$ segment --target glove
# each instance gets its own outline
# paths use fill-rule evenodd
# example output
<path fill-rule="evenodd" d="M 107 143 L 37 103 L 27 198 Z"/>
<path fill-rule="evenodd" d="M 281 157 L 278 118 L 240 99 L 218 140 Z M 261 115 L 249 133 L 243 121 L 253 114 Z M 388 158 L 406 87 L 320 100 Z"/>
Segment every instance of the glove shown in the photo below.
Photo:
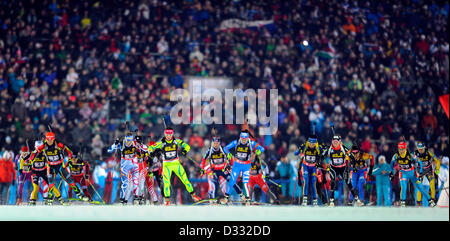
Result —
<path fill-rule="evenodd" d="M 207 172 L 203 169 L 200 170 L 200 175 L 202 176 Z"/>
<path fill-rule="evenodd" d="M 20 176 L 21 175 L 23 174 L 23 170 L 21 169 L 19 169 Z"/>
<path fill-rule="evenodd" d="M 227 155 L 228 160 L 231 160 L 232 159 L 232 155 L 233 154 L 229 153 Z"/>
<path fill-rule="evenodd" d="M 232 167 L 229 166 L 225 167 L 222 171 L 226 174 L 232 173 L 231 172 L 231 168 Z"/>
<path fill-rule="evenodd" d="M 318 168 L 322 167 L 321 166 L 321 162 L 318 161 L 318 163 L 317 161 L 315 167 Z"/>
<path fill-rule="evenodd" d="M 302 184 L 300 172 L 298 172 L 298 176 L 297 181 L 298 179 L 298 185 L 301 186 L 302 186 Z"/>
<path fill-rule="evenodd" d="M 117 146 L 120 142 L 119 138 L 116 139 L 114 144 Z"/>
<path fill-rule="evenodd" d="M 151 163 L 151 159 L 152 161 L 155 156 L 155 152 L 149 152 L 147 160 L 148 163 Z"/>
<path fill-rule="evenodd" d="M 435 170 L 436 175 L 439 175 L 440 171 L 438 168 L 437 170 Z"/>
<path fill-rule="evenodd" d="M 184 148 L 183 151 L 181 153 L 182 156 L 186 156 L 187 152 Z"/>
<path fill-rule="evenodd" d="M 390 180 L 392 180 L 392 179 L 394 176 L 395 175 L 391 172 L 389 175 Z"/>
<path fill-rule="evenodd" d="M 15 185 L 15 179 L 12 180 L 12 185 Z"/>

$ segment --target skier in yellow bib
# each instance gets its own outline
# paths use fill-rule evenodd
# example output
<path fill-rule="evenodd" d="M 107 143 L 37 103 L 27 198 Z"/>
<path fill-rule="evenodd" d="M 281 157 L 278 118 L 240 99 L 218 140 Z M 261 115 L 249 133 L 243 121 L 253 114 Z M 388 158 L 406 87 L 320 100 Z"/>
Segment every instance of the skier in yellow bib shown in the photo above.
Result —
<path fill-rule="evenodd" d="M 164 187 L 163 189 L 166 206 L 170 204 L 170 183 L 172 172 L 174 172 L 180 179 L 195 202 L 202 200 L 194 192 L 193 187 L 187 177 L 185 170 L 179 161 L 178 150 L 179 146 L 181 149 L 181 155 L 185 156 L 190 149 L 190 146 L 182 141 L 181 139 L 174 139 L 173 136 L 174 132 L 172 128 L 169 127 L 164 130 L 164 138 L 160 141 L 149 147 L 148 150 L 150 156 L 153 156 L 153 154 L 156 150 L 160 150 L 162 154 L 163 160 L 163 181 Z"/>

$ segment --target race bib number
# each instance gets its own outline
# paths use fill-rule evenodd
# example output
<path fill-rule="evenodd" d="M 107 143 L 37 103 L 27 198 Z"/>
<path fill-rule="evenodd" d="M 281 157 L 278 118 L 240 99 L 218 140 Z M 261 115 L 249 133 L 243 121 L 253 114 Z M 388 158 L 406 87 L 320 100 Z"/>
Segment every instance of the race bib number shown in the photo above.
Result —
<path fill-rule="evenodd" d="M 335 158 L 334 160 L 333 158 L 333 163 L 336 165 L 340 165 L 344 163 L 344 159 L 342 158 Z"/>
<path fill-rule="evenodd" d="M 172 159 L 176 157 L 176 153 L 178 152 L 175 151 L 169 151 L 171 152 L 166 152 L 166 154 L 165 154 L 167 159 Z"/>
<path fill-rule="evenodd" d="M 130 159 L 134 158 L 135 155 L 133 154 L 127 154 L 124 156 L 126 159 Z"/>
<path fill-rule="evenodd" d="M 77 175 L 81 174 L 81 171 L 77 170 L 77 171 L 72 170 L 71 173 L 73 175 Z"/>
<path fill-rule="evenodd" d="M 408 165 L 400 165 L 398 166 L 402 169 L 408 169 L 411 167 Z"/>
<path fill-rule="evenodd" d="M 241 160 L 246 160 L 248 155 L 247 153 L 238 152 L 237 154 L 236 152 L 236 157 Z"/>
<path fill-rule="evenodd" d="M 223 159 L 213 159 L 212 162 L 213 164 L 218 165 L 222 164 L 224 161 Z"/>
<path fill-rule="evenodd" d="M 59 157 L 57 156 L 48 156 L 48 158 L 50 162 L 54 162 L 59 160 Z"/>
<path fill-rule="evenodd" d="M 35 162 L 34 165 L 36 168 L 41 168 L 45 166 L 45 162 Z"/>
<path fill-rule="evenodd" d="M 314 163 L 316 159 L 316 157 L 314 156 L 310 156 L 309 155 L 305 156 L 305 158 L 306 162 L 310 163 Z"/>

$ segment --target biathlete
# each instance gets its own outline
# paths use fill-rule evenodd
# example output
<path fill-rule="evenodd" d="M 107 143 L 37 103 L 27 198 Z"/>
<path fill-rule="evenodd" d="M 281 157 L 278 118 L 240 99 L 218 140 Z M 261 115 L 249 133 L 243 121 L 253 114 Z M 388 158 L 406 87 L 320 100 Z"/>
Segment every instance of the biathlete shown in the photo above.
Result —
<path fill-rule="evenodd" d="M 157 142 L 153 145 L 148 148 L 149 155 L 154 156 L 154 151 L 160 150 L 163 158 L 162 174 L 163 176 L 165 205 L 170 205 L 170 194 L 171 178 L 172 172 L 176 174 L 185 186 L 194 201 L 197 202 L 201 200 L 201 198 L 195 194 L 194 189 L 187 177 L 185 170 L 180 162 L 178 151 L 179 147 L 181 150 L 181 156 L 186 156 L 190 149 L 189 145 L 180 139 L 173 137 L 174 133 L 174 129 L 167 127 L 164 131 L 164 136 L 161 141 Z"/>
<path fill-rule="evenodd" d="M 299 154 L 301 163 L 298 170 L 298 176 L 303 178 L 303 182 L 301 186 L 303 186 L 302 194 L 303 193 L 302 205 L 305 206 L 308 204 L 308 200 L 309 188 L 311 188 L 312 205 L 316 206 L 318 205 L 316 185 L 318 172 L 318 168 L 321 164 L 322 149 L 318 142 L 316 135 L 311 135 L 308 139 L 306 143 L 300 146 L 300 148 L 295 151 L 294 155 L 298 156 Z"/>
<path fill-rule="evenodd" d="M 47 164 L 47 159 L 42 151 L 39 152 L 36 150 L 44 146 L 43 141 L 39 140 L 35 142 L 35 149 L 32 153 L 30 157 L 29 161 L 31 165 L 31 175 L 33 183 L 33 190 L 30 196 L 29 205 L 36 205 L 36 202 L 39 190 L 40 189 L 39 184 L 41 184 L 43 188 L 43 196 L 44 204 L 50 204 L 47 202 L 48 196 L 48 187 Z M 55 191 L 55 195 L 59 202 L 64 206 L 64 201 L 61 196 L 57 188 Z"/>
<path fill-rule="evenodd" d="M 240 134 L 239 140 L 235 140 L 228 144 L 224 149 L 228 159 L 231 160 L 233 157 L 231 150 L 234 150 L 234 162 L 232 166 L 231 176 L 227 184 L 227 190 L 224 198 L 222 203 L 227 203 L 232 189 L 236 183 L 238 178 L 242 173 L 242 179 L 244 192 L 244 196 L 246 205 L 250 205 L 249 190 L 249 185 L 251 163 L 255 156 L 260 156 L 264 152 L 264 148 L 262 146 L 258 145 L 256 141 L 250 140 L 250 138 L 248 130 L 243 130 Z M 251 153 L 255 150 L 253 154 Z"/>
<path fill-rule="evenodd" d="M 430 188 L 430 195 L 432 200 L 436 203 L 436 180 L 437 180 L 436 176 L 438 176 L 440 171 L 440 165 L 441 161 L 426 147 L 423 141 L 419 141 L 415 144 L 417 149 L 414 154 L 417 156 L 422 163 L 423 167 L 423 171 L 421 177 L 420 175 L 419 179 L 422 183 L 423 175 L 428 179 Z M 417 195 L 417 206 L 422 206 L 422 194 L 418 190 Z"/>
<path fill-rule="evenodd" d="M 120 163 L 121 177 L 120 200 L 120 204 L 126 205 L 128 201 L 127 195 L 130 190 L 127 189 L 131 188 L 133 195 L 133 202 L 138 202 L 139 199 L 137 191 L 138 189 L 139 174 L 138 157 L 138 153 L 140 150 L 140 146 L 136 142 L 131 132 L 127 132 L 122 142 L 118 139 L 116 139 L 114 144 L 108 149 L 108 152 L 111 153 L 116 150 L 120 152 L 121 161 Z M 132 185 L 130 188 L 128 185 L 130 182 Z"/>
<path fill-rule="evenodd" d="M 89 192 L 88 193 L 88 188 L 90 184 L 90 166 L 88 162 L 84 160 L 83 161 L 79 155 L 80 154 L 73 154 L 71 159 L 68 161 L 67 165 L 71 175 L 74 181 L 74 183 L 80 185 L 81 188 L 86 197 L 88 197 L 89 201 L 92 201 L 92 198 Z M 69 186 L 68 195 L 69 199 L 73 197 L 72 189 L 73 190 L 71 186 Z"/>

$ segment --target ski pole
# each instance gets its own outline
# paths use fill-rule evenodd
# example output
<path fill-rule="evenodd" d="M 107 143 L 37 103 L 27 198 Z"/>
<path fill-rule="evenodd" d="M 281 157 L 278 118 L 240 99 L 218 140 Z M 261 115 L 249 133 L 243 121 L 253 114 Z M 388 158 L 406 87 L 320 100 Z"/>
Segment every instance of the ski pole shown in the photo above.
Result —
<path fill-rule="evenodd" d="M 201 164 L 199 164 L 195 161 L 189 156 L 186 156 L 189 160 L 195 163 L 197 167 L 198 167 L 206 173 L 206 170 L 203 169 L 200 165 Z"/>
<path fill-rule="evenodd" d="M 297 185 L 298 177 L 300 176 L 297 175 L 295 183 L 293 192 L 291 202 L 291 206 L 293 203 L 294 198 L 295 194 L 295 190 Z"/>
<path fill-rule="evenodd" d="M 442 180 L 439 176 L 437 176 L 438 178 L 442 183 L 442 189 L 441 187 L 439 191 L 440 193 L 443 189 L 446 193 L 448 197 L 449 195 L 449 194 L 447 190 L 449 188 L 445 188 L 445 182 L 443 181 Z"/>
<path fill-rule="evenodd" d="M 103 199 L 99 193 L 97 191 L 93 185 L 90 181 L 89 179 L 85 179 L 90 185 L 93 189 L 94 191 L 98 196 L 102 202 L 104 205 L 105 203 Z"/>
<path fill-rule="evenodd" d="M 280 188 L 281 188 L 282 185 L 278 183 L 267 177 L 267 180 L 275 185 Z"/>
<path fill-rule="evenodd" d="M 61 177 L 61 181 L 59 182 L 58 187 L 56 187 L 59 192 L 60 188 L 60 187 L 64 179 L 62 178 L 64 177 Z M 54 195 L 53 194 L 53 189 L 51 193 L 52 193 L 52 199 L 54 200 L 56 196 Z M 56 177 L 55 178 L 56 180 Z"/>

